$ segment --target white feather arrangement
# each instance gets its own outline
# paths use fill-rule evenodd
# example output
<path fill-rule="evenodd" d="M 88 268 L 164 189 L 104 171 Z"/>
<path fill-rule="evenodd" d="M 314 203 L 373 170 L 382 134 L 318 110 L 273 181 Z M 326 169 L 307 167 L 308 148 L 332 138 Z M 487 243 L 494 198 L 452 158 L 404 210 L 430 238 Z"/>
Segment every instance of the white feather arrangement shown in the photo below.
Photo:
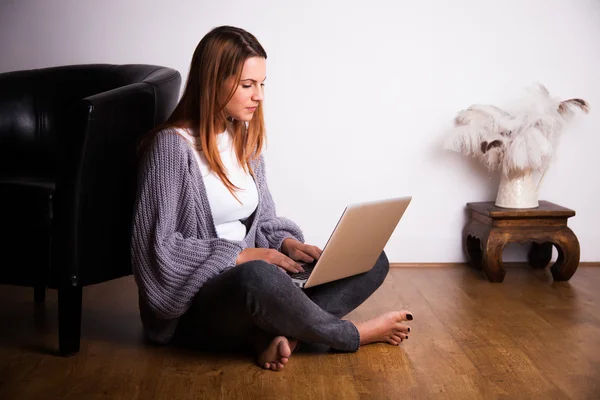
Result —
<path fill-rule="evenodd" d="M 517 177 L 529 174 L 534 171 L 545 171 L 552 159 L 563 127 L 574 115 L 572 108 L 578 108 L 585 112 L 589 112 L 589 104 L 584 100 L 575 98 L 562 101 L 552 97 L 543 85 L 536 84 L 527 89 L 527 94 L 516 102 L 507 112 L 495 106 L 475 104 L 459 112 L 455 118 L 455 125 L 445 144 L 446 149 L 477 158 L 490 170 L 500 170 L 508 177 Z"/>

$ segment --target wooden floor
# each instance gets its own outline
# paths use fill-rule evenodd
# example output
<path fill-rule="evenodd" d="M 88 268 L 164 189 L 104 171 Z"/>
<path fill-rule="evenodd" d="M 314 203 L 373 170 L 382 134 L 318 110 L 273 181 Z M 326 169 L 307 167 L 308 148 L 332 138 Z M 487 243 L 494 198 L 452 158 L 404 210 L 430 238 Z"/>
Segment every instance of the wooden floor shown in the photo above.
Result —
<path fill-rule="evenodd" d="M 81 353 L 66 359 L 53 355 L 57 345 L 57 311 L 56 292 L 50 291 L 45 305 L 35 308 L 32 289 L 0 286 L 0 317 L 3 322 L 0 335 L 0 399 L 235 399 L 239 398 L 278 399 L 430 399 L 600 399 L 600 267 L 581 267 L 569 283 L 553 283 L 547 271 L 537 271 L 522 267 L 509 268 L 504 283 L 489 283 L 477 272 L 464 267 L 393 269 L 381 289 L 349 317 L 364 319 L 390 309 L 410 309 L 414 314 L 410 338 L 399 347 L 382 344 L 366 346 L 353 354 L 295 353 L 284 371 L 278 373 L 259 369 L 244 355 L 209 355 L 144 344 L 137 309 L 136 287 L 131 277 L 84 289 L 84 310 Z"/>

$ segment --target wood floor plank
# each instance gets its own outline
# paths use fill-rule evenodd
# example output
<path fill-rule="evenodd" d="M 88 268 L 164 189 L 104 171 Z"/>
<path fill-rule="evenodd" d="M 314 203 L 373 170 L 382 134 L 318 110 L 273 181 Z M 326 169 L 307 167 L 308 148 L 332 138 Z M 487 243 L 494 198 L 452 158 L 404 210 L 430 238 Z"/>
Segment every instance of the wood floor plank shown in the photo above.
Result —
<path fill-rule="evenodd" d="M 372 317 L 384 311 L 407 309 L 414 313 L 415 320 L 407 323 L 411 328 L 410 338 L 401 345 L 398 357 L 402 362 L 398 364 L 404 368 L 393 375 L 389 379 L 379 380 L 384 388 L 377 391 L 383 398 L 427 398 L 433 394 L 450 399 L 478 399 L 481 393 L 492 393 L 496 390 L 486 382 L 450 334 L 448 327 L 436 316 L 423 293 L 418 290 L 418 282 L 422 280 L 428 281 L 433 271 L 414 269 L 403 269 L 401 273 L 393 273 L 378 292 L 349 317 L 355 315 L 364 319 Z M 384 344 L 380 344 L 360 349 L 366 356 L 378 360 L 389 359 L 396 349 Z M 365 375 L 379 375 L 383 372 L 366 367 L 370 363 L 360 363 L 355 367 Z M 383 368 L 384 373 L 391 371 L 399 367 L 395 365 Z M 357 382 L 365 381 L 358 375 Z M 431 373 L 434 366 L 435 372 Z"/>
<path fill-rule="evenodd" d="M 294 354 L 283 372 L 265 371 L 254 365 L 252 357 L 245 354 L 207 354 L 165 346 L 152 346 L 144 342 L 138 312 L 135 282 L 129 277 L 84 289 L 81 353 L 73 357 L 64 358 L 54 355 L 57 342 L 57 310 L 56 293 L 49 290 L 45 304 L 36 306 L 33 302 L 33 289 L 0 285 L 0 317 L 4 323 L 0 333 L 0 399 L 7 399 L 276 399 L 396 399 L 400 398 L 437 399 L 595 399 L 600 397 L 600 268 L 580 267 L 570 282 L 553 282 L 548 272 L 517 267 L 508 269 L 504 283 L 490 283 L 475 270 L 459 267 L 393 268 L 380 290 L 346 318 L 361 321 L 389 310 L 410 309 L 416 318 L 406 324 L 412 328 L 408 339 L 399 346 L 380 344 L 366 346 L 351 354 L 311 351 L 309 346 Z"/>
<path fill-rule="evenodd" d="M 597 382 L 600 376 L 598 368 L 600 353 L 600 322 L 597 313 L 592 312 L 592 304 L 598 304 L 593 295 L 587 291 L 581 283 L 590 281 L 589 270 L 583 270 L 569 282 L 554 282 L 549 278 L 549 272 L 533 272 L 535 279 L 542 277 L 541 284 L 531 279 L 532 270 L 527 268 L 514 271 L 512 282 L 513 291 L 501 285 L 494 285 L 493 289 L 505 298 L 504 305 L 510 309 L 517 309 L 522 317 L 517 319 L 511 318 L 505 325 L 510 331 L 515 333 L 515 343 L 557 387 L 574 398 L 588 398 L 591 394 L 600 392 Z"/>
<path fill-rule="evenodd" d="M 405 344 L 410 343 L 410 333 L 409 339 L 399 346 L 392 346 L 388 344 L 375 344 L 363 347 L 350 359 L 352 372 L 357 390 L 361 398 L 411 398 L 422 392 L 411 361 L 406 351 Z M 397 280 L 388 278 L 376 293 L 356 310 L 348 315 L 346 319 L 358 322 L 374 317 L 386 311 L 407 309 L 410 302 L 409 293 L 405 290 L 399 292 Z M 403 288 L 412 285 L 402 284 Z M 398 361 L 390 364 L 391 359 Z M 416 314 L 418 310 L 411 310 Z M 406 325 L 411 326 L 410 321 Z"/>
<path fill-rule="evenodd" d="M 580 275 L 571 282 L 540 282 L 530 268 L 511 269 L 505 280 L 506 285 L 489 284 L 489 291 L 480 294 L 484 306 L 502 317 L 496 325 L 499 333 L 512 336 L 514 347 L 524 354 L 542 375 L 565 394 L 573 398 L 586 398 L 591 394 L 600 392 L 593 376 L 597 376 L 597 357 L 600 350 L 600 336 L 597 331 L 597 315 L 581 303 L 582 297 L 573 294 L 579 290 L 577 281 L 584 277 Z M 584 330 L 590 341 L 579 347 L 577 338 L 578 330 Z M 477 285 L 467 285 L 465 291 L 472 291 Z"/>
<path fill-rule="evenodd" d="M 429 292 L 428 301 L 436 311 L 436 316 L 450 328 L 453 337 L 476 367 L 481 375 L 492 382 L 510 398 L 519 396 L 555 398 L 569 398 L 540 372 L 532 361 L 515 343 L 515 336 L 504 326 L 504 321 L 509 318 L 514 320 L 522 318 L 519 313 L 506 313 L 502 296 L 498 296 L 491 283 L 478 279 L 467 273 L 465 269 L 446 269 L 437 271 L 444 279 L 430 279 L 426 281 L 419 281 L 423 291 Z"/>

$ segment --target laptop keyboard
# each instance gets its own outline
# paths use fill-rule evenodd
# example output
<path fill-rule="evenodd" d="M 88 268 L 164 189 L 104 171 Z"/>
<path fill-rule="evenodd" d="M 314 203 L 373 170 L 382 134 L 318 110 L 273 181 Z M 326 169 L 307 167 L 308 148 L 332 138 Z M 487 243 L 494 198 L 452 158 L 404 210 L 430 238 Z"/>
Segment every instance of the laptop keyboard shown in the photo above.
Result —
<path fill-rule="evenodd" d="M 303 272 L 293 273 L 288 273 L 292 278 L 301 280 L 303 279 L 307 279 L 310 275 L 312 272 L 314 268 L 314 263 L 310 264 L 301 264 L 304 270 Z"/>

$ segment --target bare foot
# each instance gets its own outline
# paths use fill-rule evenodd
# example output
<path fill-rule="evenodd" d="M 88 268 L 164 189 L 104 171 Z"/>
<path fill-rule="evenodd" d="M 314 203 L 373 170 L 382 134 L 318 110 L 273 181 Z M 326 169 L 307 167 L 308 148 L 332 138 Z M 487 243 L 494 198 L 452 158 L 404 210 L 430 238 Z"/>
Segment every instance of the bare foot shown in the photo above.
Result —
<path fill-rule="evenodd" d="M 257 359 L 258 363 L 261 367 L 275 371 L 283 369 L 284 365 L 288 362 L 292 352 L 297 347 L 297 340 L 295 339 L 288 340 L 285 336 L 278 336 L 273 338 L 263 350 L 259 352 Z"/>
<path fill-rule="evenodd" d="M 386 342 L 393 345 L 399 345 L 404 339 L 408 339 L 408 334 L 411 329 L 400 322 L 414 319 L 411 312 L 405 311 L 392 311 L 379 316 L 362 323 L 355 323 L 361 337 L 360 345 L 364 345 L 379 342 Z"/>

